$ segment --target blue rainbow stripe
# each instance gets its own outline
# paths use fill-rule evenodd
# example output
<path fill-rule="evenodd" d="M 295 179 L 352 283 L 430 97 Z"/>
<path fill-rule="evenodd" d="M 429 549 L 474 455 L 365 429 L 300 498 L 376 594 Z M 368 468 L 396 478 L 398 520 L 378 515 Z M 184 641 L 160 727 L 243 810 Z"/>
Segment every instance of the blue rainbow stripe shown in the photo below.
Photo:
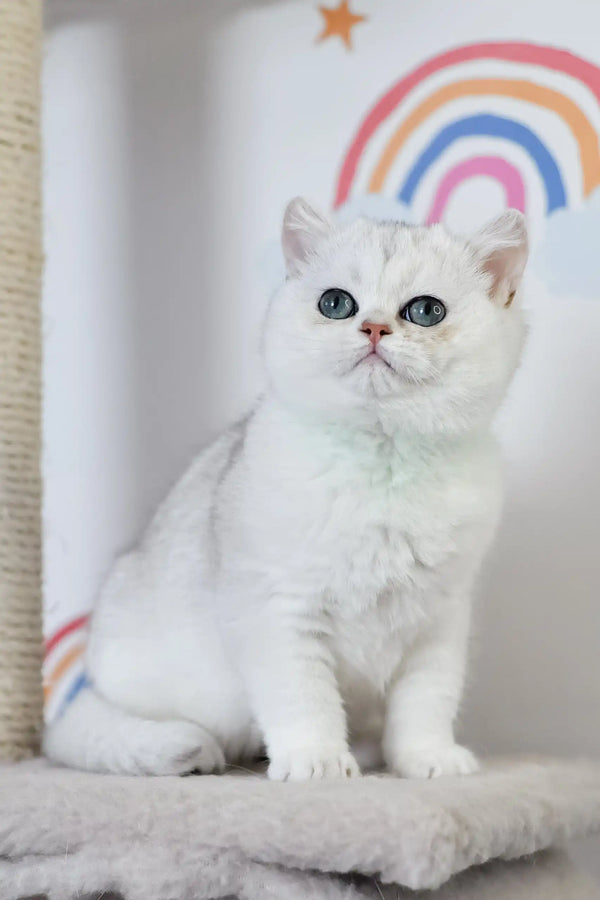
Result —
<path fill-rule="evenodd" d="M 507 139 L 522 146 L 533 159 L 539 171 L 545 186 L 548 214 L 567 205 L 566 191 L 558 166 L 548 150 L 534 132 L 519 122 L 492 114 L 480 114 L 461 119 L 448 125 L 441 130 L 426 148 L 410 170 L 398 195 L 399 199 L 406 204 L 411 203 L 418 185 L 431 166 L 452 143 L 460 138 L 472 136 L 487 136 Z"/>
<path fill-rule="evenodd" d="M 62 702 L 56 716 L 57 719 L 63 714 L 68 706 L 72 703 L 82 690 L 91 687 L 91 682 L 85 672 L 81 672 L 77 677 L 69 689 Z"/>

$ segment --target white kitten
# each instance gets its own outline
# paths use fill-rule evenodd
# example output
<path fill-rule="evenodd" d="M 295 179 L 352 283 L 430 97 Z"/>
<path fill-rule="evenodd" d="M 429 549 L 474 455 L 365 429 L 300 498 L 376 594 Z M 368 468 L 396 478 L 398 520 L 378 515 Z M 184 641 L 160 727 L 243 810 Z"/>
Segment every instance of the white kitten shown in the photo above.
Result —
<path fill-rule="evenodd" d="M 518 362 L 524 334 L 522 314 L 514 298 L 527 257 L 527 239 L 522 215 L 510 210 L 469 241 L 450 236 L 442 226 L 412 227 L 362 220 L 336 228 L 299 199 L 289 205 L 282 230 L 288 277 L 271 304 L 265 327 L 265 357 L 269 388 L 253 413 L 204 450 L 161 507 L 138 549 L 118 561 L 101 595 L 92 621 L 86 665 L 90 683 L 46 731 L 45 750 L 52 759 L 91 770 L 157 774 L 216 769 L 267 748 L 272 779 L 355 775 L 359 771 L 348 742 L 376 738 L 389 768 L 408 777 L 470 772 L 477 767 L 472 753 L 454 743 L 453 726 L 463 684 L 473 582 L 498 518 L 501 493 L 496 451 L 489 425 Z"/>

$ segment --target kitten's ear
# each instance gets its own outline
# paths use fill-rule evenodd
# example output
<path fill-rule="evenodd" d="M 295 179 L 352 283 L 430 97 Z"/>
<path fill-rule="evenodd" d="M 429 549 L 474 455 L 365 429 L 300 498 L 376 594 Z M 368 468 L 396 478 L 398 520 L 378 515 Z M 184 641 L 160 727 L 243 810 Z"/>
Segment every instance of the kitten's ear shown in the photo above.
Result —
<path fill-rule="evenodd" d="M 475 248 L 482 268 L 492 276 L 491 299 L 503 306 L 508 307 L 513 301 L 524 271 L 528 255 L 528 239 L 525 218 L 522 213 L 514 209 L 510 209 L 487 224 L 470 239 Z"/>
<path fill-rule="evenodd" d="M 315 210 L 302 197 L 296 197 L 288 204 L 284 216 L 282 232 L 282 246 L 288 274 L 296 274 L 299 270 L 303 261 L 314 251 L 320 242 L 330 231 L 332 226 L 328 220 Z"/>

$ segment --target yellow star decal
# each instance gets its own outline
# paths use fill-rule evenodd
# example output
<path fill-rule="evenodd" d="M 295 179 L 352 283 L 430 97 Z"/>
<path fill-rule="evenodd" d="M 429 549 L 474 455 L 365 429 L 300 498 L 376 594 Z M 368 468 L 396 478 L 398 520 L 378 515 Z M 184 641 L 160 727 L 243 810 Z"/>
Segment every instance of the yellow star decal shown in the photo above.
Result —
<path fill-rule="evenodd" d="M 348 49 L 352 49 L 351 34 L 352 28 L 357 24 L 366 20 L 366 16 L 355 14 L 350 11 L 348 4 L 348 0 L 342 0 L 337 8 L 330 8 L 319 5 L 319 9 L 325 21 L 324 29 L 316 40 L 321 41 L 333 36 L 337 36 L 341 38 Z"/>

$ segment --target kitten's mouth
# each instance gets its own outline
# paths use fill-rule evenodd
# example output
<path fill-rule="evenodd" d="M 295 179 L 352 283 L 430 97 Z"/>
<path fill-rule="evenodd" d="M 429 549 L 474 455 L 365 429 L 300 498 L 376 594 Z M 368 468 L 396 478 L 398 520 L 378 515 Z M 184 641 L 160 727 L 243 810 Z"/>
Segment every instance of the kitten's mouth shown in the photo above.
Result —
<path fill-rule="evenodd" d="M 389 370 L 395 380 L 398 379 L 406 385 L 419 386 L 430 384 L 439 380 L 440 372 L 432 368 L 428 371 L 423 371 L 421 366 L 417 366 L 404 357 L 394 365 L 383 357 L 377 349 L 373 348 L 364 354 L 352 365 L 351 370 L 364 369 L 373 374 L 379 369 L 382 377 L 385 369 Z"/>
<path fill-rule="evenodd" d="M 377 351 L 376 349 L 372 349 L 364 355 L 361 358 L 355 365 L 355 368 L 360 365 L 365 364 L 370 365 L 374 365 L 381 363 L 387 367 L 391 369 L 392 367 Z"/>

